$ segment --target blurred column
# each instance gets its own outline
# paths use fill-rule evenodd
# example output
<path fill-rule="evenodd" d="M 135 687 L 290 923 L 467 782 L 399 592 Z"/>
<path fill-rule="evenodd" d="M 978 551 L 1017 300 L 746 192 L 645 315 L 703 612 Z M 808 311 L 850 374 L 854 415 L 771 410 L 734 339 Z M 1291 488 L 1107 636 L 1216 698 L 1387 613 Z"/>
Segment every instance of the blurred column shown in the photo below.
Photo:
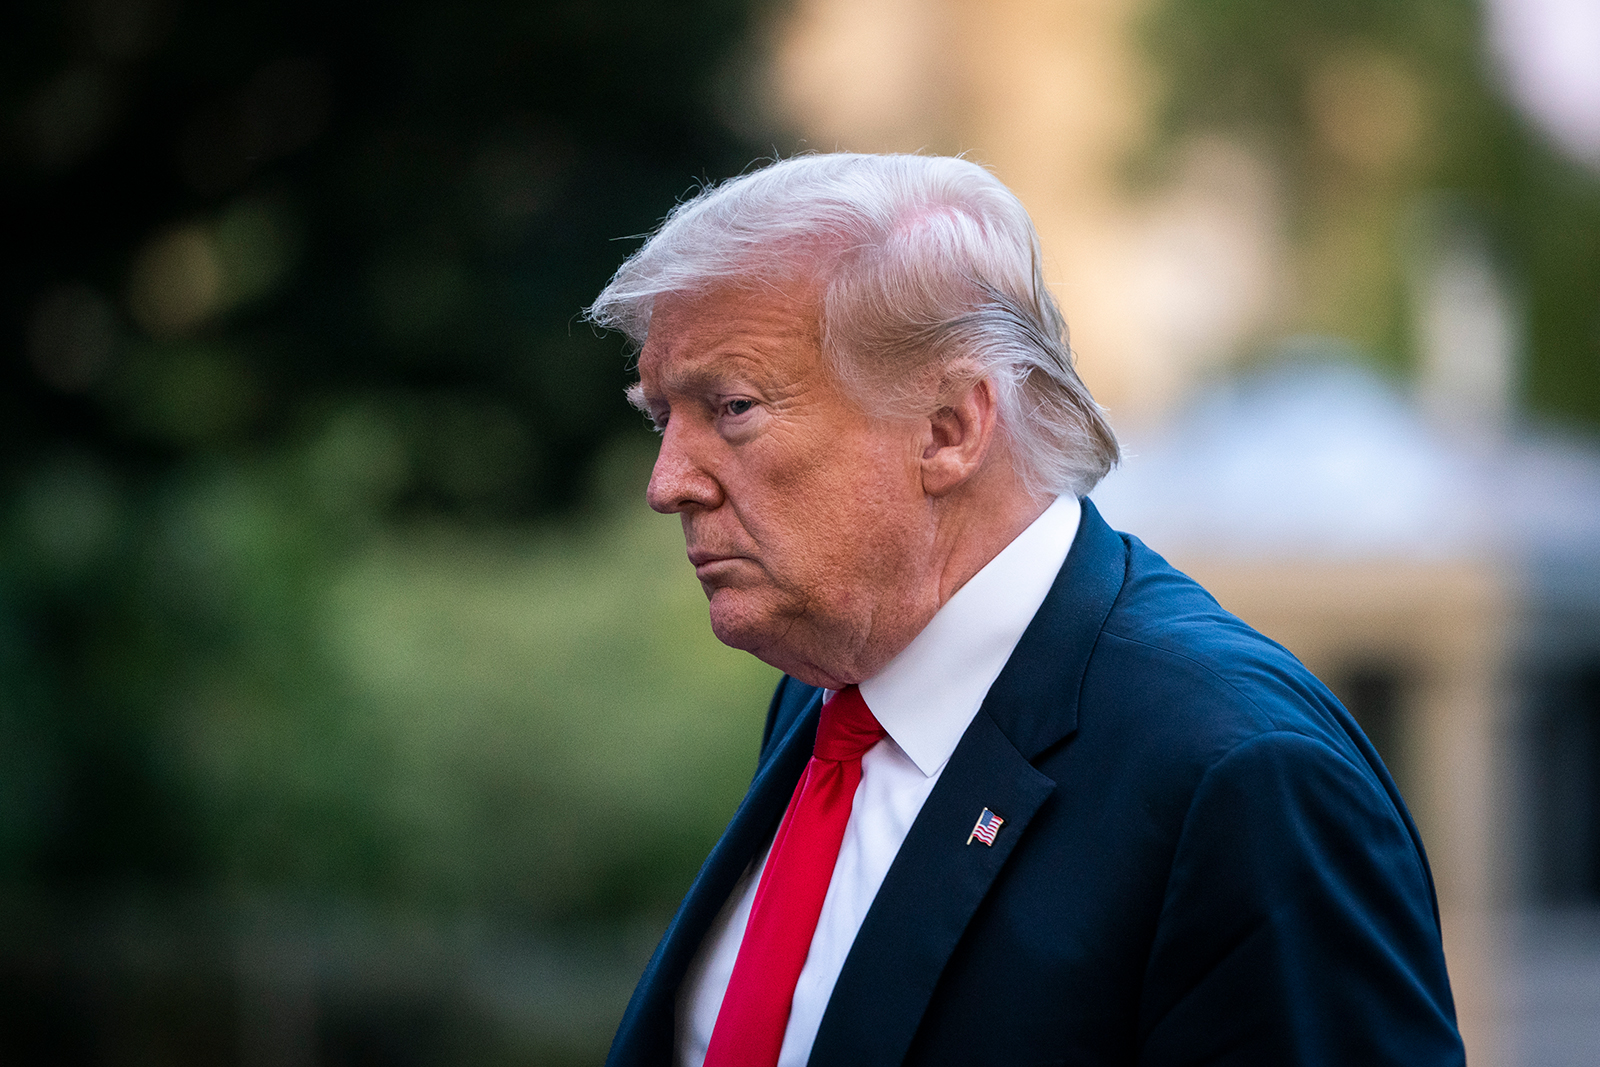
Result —
<path fill-rule="evenodd" d="M 1501 921 L 1507 877 L 1506 782 L 1508 728 L 1501 670 L 1506 662 L 1507 621 L 1513 614 L 1504 580 L 1485 566 L 1462 571 L 1440 588 L 1419 623 L 1423 669 L 1410 714 L 1408 746 L 1415 765 L 1411 801 L 1428 847 L 1440 898 L 1441 916 L 1461 1027 L 1473 1063 L 1486 1064 L 1502 1060 L 1494 982 L 1503 953 Z"/>
<path fill-rule="evenodd" d="M 1419 392 L 1425 410 L 1436 424 L 1457 434 L 1490 442 L 1504 434 L 1515 406 L 1516 372 L 1522 361 L 1520 345 L 1524 331 L 1515 305 L 1481 238 L 1462 225 L 1435 221 L 1426 232 L 1414 271 L 1416 329 L 1421 357 Z"/>
<path fill-rule="evenodd" d="M 1402 681 L 1392 748 L 1383 753 L 1425 841 L 1439 899 L 1446 954 L 1461 1028 L 1473 1067 L 1489 1067 L 1502 1061 L 1494 982 L 1500 952 L 1501 912 L 1505 885 L 1504 744 L 1507 728 L 1500 672 L 1513 608 L 1503 574 L 1489 561 L 1332 560 L 1292 559 L 1261 561 L 1179 557 L 1173 561 L 1214 593 L 1224 607 L 1284 644 L 1320 678 L 1338 680 L 1350 664 L 1388 664 Z"/>

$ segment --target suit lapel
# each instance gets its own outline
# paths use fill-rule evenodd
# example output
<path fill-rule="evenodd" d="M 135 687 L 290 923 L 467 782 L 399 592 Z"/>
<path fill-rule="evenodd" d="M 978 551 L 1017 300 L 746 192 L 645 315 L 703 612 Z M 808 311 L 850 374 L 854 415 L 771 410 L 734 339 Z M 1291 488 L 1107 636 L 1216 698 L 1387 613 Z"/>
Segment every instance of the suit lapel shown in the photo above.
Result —
<path fill-rule="evenodd" d="M 946 963 L 968 924 L 1055 783 L 1030 762 L 1076 730 L 1079 688 L 1090 653 L 1125 577 L 1126 547 L 1085 499 L 1078 535 L 1057 580 L 958 746 L 899 852 L 862 926 L 831 997 L 812 1052 L 812 1063 L 894 1064 L 902 1061 Z M 635 992 L 607 1061 L 609 1067 L 655 1065 L 672 1061 L 676 995 L 691 959 L 748 862 L 773 832 L 812 750 L 821 692 L 787 682 L 800 705 L 790 722 L 775 704 L 773 723 L 780 739 L 676 914 Z M 965 841 L 984 806 L 1006 820 L 992 847 Z"/>
<path fill-rule="evenodd" d="M 1079 692 L 1090 655 L 1125 578 L 1126 546 L 1085 499 L 1078 534 L 1057 579 L 955 750 L 901 848 L 869 910 L 832 993 L 812 1051 L 812 1064 L 892 1065 L 903 1061 L 940 977 L 966 927 L 1056 783 L 1033 766 L 1032 761 L 1077 730 Z M 985 807 L 1006 819 L 992 847 L 966 840 Z"/>
<path fill-rule="evenodd" d="M 800 710 L 761 769 L 725 832 L 705 862 L 662 939 L 632 997 L 607 1060 L 608 1067 L 672 1062 L 677 992 L 686 971 L 706 933 L 751 859 L 774 831 L 813 749 L 820 705 L 820 690 L 807 693 Z"/>
<path fill-rule="evenodd" d="M 1122 538 L 1106 524 L 1090 501 L 1084 498 L 1078 532 L 1071 549 L 1050 590 L 982 704 L 1025 758 L 1030 762 L 1077 729 L 1080 687 L 1091 655 L 1126 577 L 1128 548 Z"/>
<path fill-rule="evenodd" d="M 985 712 L 980 712 L 963 737 L 912 828 L 870 908 L 836 985 L 813 1047 L 812 1064 L 897 1064 L 902 1062 L 946 962 L 974 913 L 1039 807 L 1056 785 L 1026 761 Z M 985 806 L 1005 820 L 992 846 L 966 841 Z"/>

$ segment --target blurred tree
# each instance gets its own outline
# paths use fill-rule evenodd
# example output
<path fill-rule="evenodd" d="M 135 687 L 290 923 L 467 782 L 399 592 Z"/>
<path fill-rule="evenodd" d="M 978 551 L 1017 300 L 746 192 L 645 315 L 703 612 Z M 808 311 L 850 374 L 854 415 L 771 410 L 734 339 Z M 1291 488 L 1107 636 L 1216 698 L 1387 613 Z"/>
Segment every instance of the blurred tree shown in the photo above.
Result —
<path fill-rule="evenodd" d="M 0 11 L 0 196 L 6 204 L 0 250 L 0 480 L 6 504 L 0 531 L 0 877 L 12 892 L 92 893 L 127 884 L 196 888 L 241 871 L 257 881 L 383 895 L 411 885 L 393 837 L 404 830 L 375 781 L 394 765 L 328 658 L 317 625 L 326 590 L 353 549 L 396 520 L 500 524 L 570 509 L 604 443 L 639 423 L 620 398 L 626 372 L 616 339 L 598 337 L 576 317 L 628 249 L 615 238 L 645 232 L 700 173 L 734 173 L 757 153 L 718 120 L 721 73 L 751 22 L 753 0 L 621 0 L 182 3 L 178 0 L 19 0 Z M 232 767 L 233 784 L 198 792 L 197 767 Z"/>
<path fill-rule="evenodd" d="M 1191 135 L 1219 133 L 1243 140 L 1272 159 L 1285 183 L 1298 259 L 1298 300 L 1290 326 L 1345 335 L 1399 367 L 1417 361 L 1418 263 L 1441 243 L 1462 239 L 1482 244 L 1511 286 L 1525 336 L 1521 397 L 1533 411 L 1565 421 L 1600 427 L 1600 175 L 1562 152 L 1505 100 L 1484 33 L 1481 5 L 1473 0 L 1334 0 L 1310 5 L 1289 0 L 1159 0 L 1148 13 L 1147 36 L 1163 80 L 1162 145 L 1169 150 Z"/>

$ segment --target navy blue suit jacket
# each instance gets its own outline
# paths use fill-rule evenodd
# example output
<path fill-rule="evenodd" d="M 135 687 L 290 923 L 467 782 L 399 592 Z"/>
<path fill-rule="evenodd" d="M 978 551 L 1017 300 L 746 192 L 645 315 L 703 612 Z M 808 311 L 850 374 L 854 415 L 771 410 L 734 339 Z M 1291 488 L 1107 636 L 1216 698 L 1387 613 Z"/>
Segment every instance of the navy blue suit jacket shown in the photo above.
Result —
<path fill-rule="evenodd" d="M 1442 952 L 1433 886 L 1421 842 L 1391 778 L 1345 709 L 1292 655 L 1221 609 L 1205 591 L 1135 539 L 1113 532 L 1086 500 L 1077 537 L 1057 580 L 956 749 L 892 865 L 848 955 L 817 1034 L 811 1064 L 1088 1065 L 1458 1065 L 1464 1063 Z M 820 692 L 786 677 L 773 699 L 755 782 L 677 912 L 628 1007 L 607 1062 L 614 1067 L 670 1064 L 674 1046 L 674 1004 L 686 967 L 743 870 L 771 836 L 811 750 Z M 1006 819 L 991 847 L 966 840 L 985 806 Z"/>

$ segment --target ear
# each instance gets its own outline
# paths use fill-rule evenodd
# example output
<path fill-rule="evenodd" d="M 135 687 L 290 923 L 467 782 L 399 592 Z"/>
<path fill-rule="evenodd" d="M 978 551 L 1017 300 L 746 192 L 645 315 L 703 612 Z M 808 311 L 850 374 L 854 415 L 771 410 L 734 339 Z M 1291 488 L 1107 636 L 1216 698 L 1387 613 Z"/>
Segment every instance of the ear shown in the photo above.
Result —
<path fill-rule="evenodd" d="M 997 431 L 997 398 L 993 382 L 986 377 L 964 382 L 943 394 L 945 403 L 929 416 L 921 462 L 922 483 L 925 492 L 932 496 L 944 496 L 964 484 L 977 473 L 994 442 Z"/>

